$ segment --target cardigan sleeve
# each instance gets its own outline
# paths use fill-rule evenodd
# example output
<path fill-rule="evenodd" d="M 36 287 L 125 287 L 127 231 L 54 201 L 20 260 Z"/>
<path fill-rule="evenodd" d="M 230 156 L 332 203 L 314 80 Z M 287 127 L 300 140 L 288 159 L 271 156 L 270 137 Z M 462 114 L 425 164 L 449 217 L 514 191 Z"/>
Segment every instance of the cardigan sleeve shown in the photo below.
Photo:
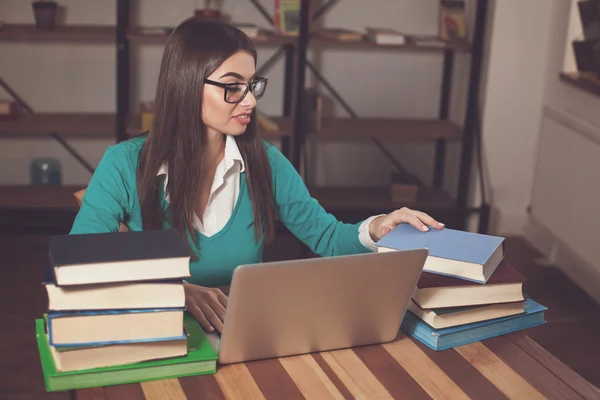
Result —
<path fill-rule="evenodd" d="M 120 224 L 126 218 L 129 200 L 126 169 L 128 165 L 126 153 L 112 146 L 107 148 L 102 158 L 92 176 L 82 199 L 82 205 L 75 219 L 70 234 L 117 232 Z"/>
<path fill-rule="evenodd" d="M 316 254 L 323 256 L 329 256 L 346 255 L 371 252 L 372 250 L 365 246 L 359 238 L 359 228 L 361 223 L 349 224 L 338 221 L 334 216 L 326 211 L 310 194 L 304 182 L 291 163 L 276 147 L 269 145 L 268 151 L 272 169 L 273 181 L 273 190 L 279 219 L 296 237 L 304 243 Z"/>

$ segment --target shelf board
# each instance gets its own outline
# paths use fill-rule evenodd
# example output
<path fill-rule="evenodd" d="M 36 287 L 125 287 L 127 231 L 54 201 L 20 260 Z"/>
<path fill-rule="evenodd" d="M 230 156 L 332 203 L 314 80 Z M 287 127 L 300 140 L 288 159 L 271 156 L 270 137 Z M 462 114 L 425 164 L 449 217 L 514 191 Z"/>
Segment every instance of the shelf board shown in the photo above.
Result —
<path fill-rule="evenodd" d="M 0 138 L 9 138 L 13 139 L 26 138 L 43 138 L 48 136 L 52 133 L 56 133 L 64 137 L 85 138 L 110 138 L 115 137 L 116 115 L 111 113 L 36 113 L 20 115 L 16 120 L 0 120 Z M 280 133 L 261 133 L 266 140 L 272 140 L 291 135 L 292 129 L 292 120 L 288 117 L 271 117 L 280 126 Z M 136 115 L 131 115 L 128 122 L 127 134 L 131 137 L 141 134 L 140 127 L 140 117 Z"/>
<path fill-rule="evenodd" d="M 0 31 L 0 42 L 51 42 L 74 43 L 115 43 L 116 37 L 115 27 L 108 25 L 74 25 L 58 26 L 52 30 L 38 30 L 34 24 L 6 24 Z"/>
<path fill-rule="evenodd" d="M 394 210 L 405 206 L 423 211 L 440 211 L 451 210 L 455 208 L 455 202 L 446 192 L 441 189 L 435 189 L 424 187 L 419 188 L 418 200 L 413 203 L 403 202 L 396 202 L 392 200 L 390 187 L 386 186 L 378 187 L 352 187 L 348 186 L 338 187 L 333 186 L 329 187 L 324 187 L 314 186 L 309 188 L 309 193 L 328 211 L 332 212 L 341 211 L 363 210 L 375 213 L 384 212 L 390 212 Z"/>
<path fill-rule="evenodd" d="M 471 48 L 470 44 L 466 41 L 454 42 L 447 42 L 446 46 L 442 47 L 438 46 L 433 46 L 417 45 L 408 43 L 401 45 L 387 45 L 377 44 L 364 39 L 357 41 L 348 41 L 325 38 L 315 34 L 311 34 L 309 41 L 309 47 L 316 47 L 314 48 L 325 47 L 343 49 L 358 49 L 363 50 L 394 51 L 417 52 L 431 52 L 440 53 L 446 50 L 453 50 L 457 52 L 469 52 Z"/>
<path fill-rule="evenodd" d="M 97 137 L 109 137 L 114 136 L 116 122 L 116 118 L 115 114 L 109 113 L 36 113 L 34 114 L 26 114 L 20 115 L 16 120 L 4 120 L 0 121 L 0 138 L 44 137 L 52 133 L 56 133 L 62 136 L 71 137 L 84 137 L 88 138 Z"/>
<path fill-rule="evenodd" d="M 386 139 L 412 140 L 416 141 L 438 139 L 459 140 L 462 136 L 461 127 L 452 122 L 441 120 L 417 119 L 366 118 L 323 118 L 320 132 L 311 133 L 306 137 L 312 140 L 329 141 L 340 141 L 367 140 L 371 137 Z"/>
<path fill-rule="evenodd" d="M 73 194 L 84 186 L 38 186 L 16 185 L 0 185 L 0 209 L 41 209 L 64 210 L 74 210 L 78 209 L 78 205 Z"/>
<path fill-rule="evenodd" d="M 268 116 L 272 121 L 277 124 L 279 128 L 279 132 L 268 133 L 258 128 L 259 132 L 264 139 L 269 140 L 276 140 L 286 136 L 291 136 L 293 127 L 292 124 L 293 120 L 289 117 L 276 117 Z M 130 123 L 127 132 L 130 137 L 141 135 L 143 133 L 140 129 L 140 124 L 141 120 L 139 116 L 135 115 L 131 118 L 133 122 Z"/>
<path fill-rule="evenodd" d="M 129 29 L 128 37 L 132 44 L 153 44 L 164 45 L 166 42 L 170 32 L 174 28 L 160 27 L 155 28 L 147 27 L 133 27 Z M 286 44 L 293 44 L 297 42 L 297 38 L 293 36 L 289 36 L 274 34 L 268 34 L 254 38 L 253 39 L 254 44 L 261 47 L 280 46 Z M 164 29 L 164 33 L 160 31 Z"/>
<path fill-rule="evenodd" d="M 594 73 L 568 72 L 562 72 L 560 75 L 561 80 L 586 91 L 597 96 L 600 96 L 600 79 L 598 79 Z"/>

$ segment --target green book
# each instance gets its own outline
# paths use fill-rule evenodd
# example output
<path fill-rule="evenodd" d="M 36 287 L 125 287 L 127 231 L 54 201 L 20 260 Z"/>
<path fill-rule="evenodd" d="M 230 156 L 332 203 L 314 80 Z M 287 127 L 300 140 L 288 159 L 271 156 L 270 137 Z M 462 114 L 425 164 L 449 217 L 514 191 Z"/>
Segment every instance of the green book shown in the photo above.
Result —
<path fill-rule="evenodd" d="M 148 361 L 125 365 L 65 372 L 56 371 L 54 361 L 49 347 L 43 319 L 36 319 L 36 335 L 46 389 L 49 392 L 139 382 L 215 373 L 218 355 L 208 340 L 204 332 L 193 316 L 186 312 L 184 316 L 184 323 L 188 336 L 188 352 L 186 356 L 166 359 Z"/>

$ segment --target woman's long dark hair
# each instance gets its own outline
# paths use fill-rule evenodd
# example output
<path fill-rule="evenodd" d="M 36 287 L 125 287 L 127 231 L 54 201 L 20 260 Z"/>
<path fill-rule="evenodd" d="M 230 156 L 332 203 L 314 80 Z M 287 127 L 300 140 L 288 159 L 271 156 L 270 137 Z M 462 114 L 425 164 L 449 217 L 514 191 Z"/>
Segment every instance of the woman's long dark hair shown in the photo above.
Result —
<path fill-rule="evenodd" d="M 157 173 L 163 164 L 168 168 L 168 181 L 165 194 L 169 196 L 169 221 L 185 240 L 188 233 L 194 239 L 193 226 L 194 204 L 200 185 L 200 175 L 206 131 L 201 112 L 204 80 L 228 58 L 239 51 L 247 51 L 256 59 L 256 51 L 251 40 L 241 31 L 227 23 L 190 18 L 179 25 L 170 36 L 164 52 L 158 80 L 153 120 L 140 156 L 137 178 L 137 186 L 144 230 L 158 230 L 163 228 L 164 218 L 160 203 L 160 186 L 157 182 Z M 264 145 L 256 130 L 255 112 L 244 134 L 236 137 L 246 168 L 246 180 L 253 205 L 255 238 L 259 239 L 262 234 L 267 242 L 273 240 L 276 214 L 272 192 L 271 169 Z"/>

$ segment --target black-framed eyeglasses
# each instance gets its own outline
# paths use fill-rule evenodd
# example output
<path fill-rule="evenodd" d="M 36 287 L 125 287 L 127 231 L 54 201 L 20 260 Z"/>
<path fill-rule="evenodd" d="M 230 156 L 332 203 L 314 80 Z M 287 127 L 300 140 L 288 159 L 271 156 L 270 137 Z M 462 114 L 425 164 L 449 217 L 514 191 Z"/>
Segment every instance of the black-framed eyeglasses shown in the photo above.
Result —
<path fill-rule="evenodd" d="M 246 96 L 249 89 L 257 100 L 263 96 L 266 90 L 268 80 L 265 78 L 257 77 L 250 83 L 230 83 L 226 84 L 206 79 L 203 81 L 206 83 L 224 88 L 224 98 L 225 102 L 234 104 L 242 101 Z"/>

